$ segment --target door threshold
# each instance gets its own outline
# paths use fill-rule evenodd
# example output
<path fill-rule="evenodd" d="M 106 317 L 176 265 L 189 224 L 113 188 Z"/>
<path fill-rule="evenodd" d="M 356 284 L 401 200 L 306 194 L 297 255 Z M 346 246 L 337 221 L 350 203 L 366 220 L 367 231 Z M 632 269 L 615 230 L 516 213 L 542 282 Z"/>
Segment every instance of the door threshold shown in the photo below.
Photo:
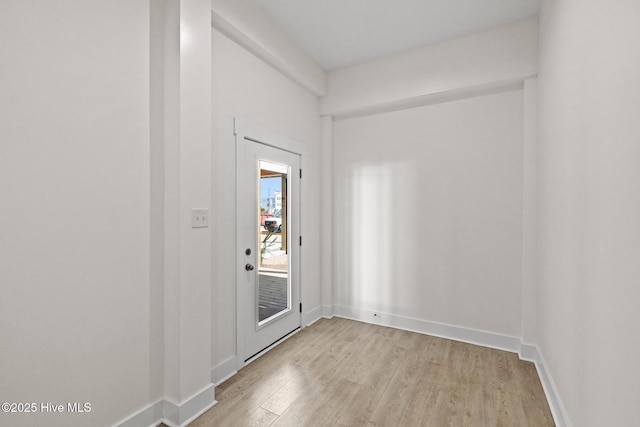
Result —
<path fill-rule="evenodd" d="M 257 353 L 251 356 L 245 360 L 245 366 L 251 363 L 267 352 L 288 339 L 300 331 L 302 327 L 298 327 L 273 343 L 267 347 L 261 350 Z"/>

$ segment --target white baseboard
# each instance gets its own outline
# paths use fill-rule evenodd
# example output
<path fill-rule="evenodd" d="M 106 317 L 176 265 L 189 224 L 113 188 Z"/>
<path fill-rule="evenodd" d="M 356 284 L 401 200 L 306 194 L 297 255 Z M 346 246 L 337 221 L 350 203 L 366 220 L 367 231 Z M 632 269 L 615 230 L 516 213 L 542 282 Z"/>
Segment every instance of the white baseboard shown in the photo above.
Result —
<path fill-rule="evenodd" d="M 302 325 L 301 323 L 302 328 L 308 326 L 318 320 L 321 316 L 321 308 L 322 307 L 318 306 L 305 313 L 303 313 L 302 318 Z"/>
<path fill-rule="evenodd" d="M 521 343 L 520 348 L 519 355 L 520 359 L 532 362 L 537 363 L 539 359 L 539 351 L 537 346 L 531 344 Z"/>
<path fill-rule="evenodd" d="M 561 399 L 554 381 L 547 367 L 548 367 L 541 352 L 539 350 L 537 346 L 531 346 L 535 348 L 536 356 L 534 362 L 548 402 L 556 427 L 572 427 L 571 423 Z"/>
<path fill-rule="evenodd" d="M 161 399 L 154 403 L 148 406 L 121 422 L 115 425 L 119 427 L 145 427 L 156 426 L 162 423 L 170 427 L 182 427 L 187 425 L 196 418 L 201 415 L 217 403 L 214 398 L 214 385 L 211 384 L 184 401 L 183 403 L 179 404 L 172 402 L 168 399 Z"/>
<path fill-rule="evenodd" d="M 332 305 L 323 305 L 322 308 L 322 317 L 326 318 L 330 318 L 334 317 L 335 313 L 334 312 L 334 306 Z"/>
<path fill-rule="evenodd" d="M 510 336 L 430 321 L 364 309 L 341 306 L 334 306 L 335 316 L 361 321 L 425 334 L 507 351 L 519 353 L 521 344 L 519 338 Z"/>
<path fill-rule="evenodd" d="M 211 376 L 211 381 L 216 387 L 237 373 L 237 356 L 232 356 L 219 364 L 212 369 Z"/>
<path fill-rule="evenodd" d="M 131 416 L 117 424 L 118 427 L 140 427 L 155 426 L 159 424 L 163 417 L 163 410 L 164 400 L 161 399 L 156 402 L 148 406 Z"/>
<path fill-rule="evenodd" d="M 162 422 L 170 427 L 182 427 L 187 425 L 196 418 L 201 415 L 217 403 L 214 398 L 214 384 L 211 384 L 206 387 L 189 398 L 178 404 L 168 399 L 164 399 L 163 416 Z"/>

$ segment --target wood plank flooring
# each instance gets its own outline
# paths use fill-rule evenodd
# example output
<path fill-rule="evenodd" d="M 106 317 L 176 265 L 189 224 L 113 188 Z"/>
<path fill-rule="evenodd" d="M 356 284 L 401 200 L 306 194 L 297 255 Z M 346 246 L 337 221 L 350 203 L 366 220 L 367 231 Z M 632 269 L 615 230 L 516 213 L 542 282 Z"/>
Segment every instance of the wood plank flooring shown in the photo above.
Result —
<path fill-rule="evenodd" d="M 554 425 L 534 364 L 520 360 L 516 354 L 405 331 L 338 318 L 320 320 L 296 334 L 241 370 L 234 376 L 216 388 L 218 404 L 194 421 L 190 426 L 421 426 L 433 427 L 454 426 L 494 426 L 541 427 Z"/>

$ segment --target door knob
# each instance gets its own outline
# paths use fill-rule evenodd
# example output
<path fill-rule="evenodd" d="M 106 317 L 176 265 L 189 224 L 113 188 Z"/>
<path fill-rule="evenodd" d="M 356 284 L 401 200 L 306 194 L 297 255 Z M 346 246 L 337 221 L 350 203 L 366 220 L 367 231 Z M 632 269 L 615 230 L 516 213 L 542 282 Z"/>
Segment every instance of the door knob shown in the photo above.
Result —
<path fill-rule="evenodd" d="M 245 269 L 246 271 L 250 271 L 254 270 L 254 266 L 248 263 L 245 265 Z"/>

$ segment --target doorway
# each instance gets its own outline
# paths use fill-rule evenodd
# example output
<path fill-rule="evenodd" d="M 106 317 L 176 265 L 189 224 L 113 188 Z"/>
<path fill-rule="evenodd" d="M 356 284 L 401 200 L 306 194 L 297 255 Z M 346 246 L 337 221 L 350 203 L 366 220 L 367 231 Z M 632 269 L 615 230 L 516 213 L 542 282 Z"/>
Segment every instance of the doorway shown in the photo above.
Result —
<path fill-rule="evenodd" d="M 247 125 L 243 125 L 236 120 L 237 180 L 236 220 L 237 224 L 237 330 L 238 368 L 279 340 L 300 328 L 301 324 L 300 248 L 301 156 L 287 138 Z"/>

